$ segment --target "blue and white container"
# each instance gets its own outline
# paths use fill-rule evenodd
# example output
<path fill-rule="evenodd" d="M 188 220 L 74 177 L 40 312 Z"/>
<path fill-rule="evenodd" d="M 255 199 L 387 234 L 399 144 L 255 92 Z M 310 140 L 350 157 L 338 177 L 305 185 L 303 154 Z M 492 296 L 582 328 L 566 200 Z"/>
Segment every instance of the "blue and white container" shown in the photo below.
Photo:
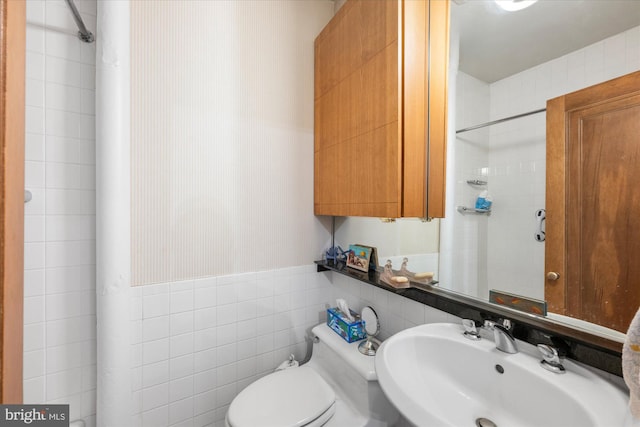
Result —
<path fill-rule="evenodd" d="M 483 190 L 478 196 L 476 200 L 475 207 L 477 209 L 488 210 L 486 211 L 491 210 L 492 200 L 491 196 L 489 195 L 487 190 Z"/>

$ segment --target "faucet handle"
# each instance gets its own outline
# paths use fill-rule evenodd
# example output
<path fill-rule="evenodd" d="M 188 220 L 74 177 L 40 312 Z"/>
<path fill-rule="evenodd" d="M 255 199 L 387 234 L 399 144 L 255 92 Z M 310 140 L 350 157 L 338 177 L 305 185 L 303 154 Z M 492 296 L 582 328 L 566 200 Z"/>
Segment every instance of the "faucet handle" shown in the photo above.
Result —
<path fill-rule="evenodd" d="M 486 319 L 488 320 L 484 320 L 483 327 L 489 330 L 493 330 L 496 323 L 496 322 Z"/>
<path fill-rule="evenodd" d="M 543 344 L 538 344 L 537 347 L 541 354 L 544 359 L 540 362 L 542 367 L 546 369 L 555 373 L 565 373 L 565 369 L 561 362 L 561 359 L 558 353 L 558 350 L 554 347 Z"/>
<path fill-rule="evenodd" d="M 484 322 L 483 327 L 489 330 L 494 330 L 495 326 L 499 326 L 503 328 L 504 330 L 509 331 L 513 328 L 513 322 L 509 319 L 501 319 L 493 320 L 486 319 Z"/>
<path fill-rule="evenodd" d="M 475 324 L 475 321 L 471 319 L 463 319 L 462 322 L 463 327 L 466 331 L 462 334 L 467 338 L 473 340 L 477 340 L 481 339 L 481 338 Z"/>

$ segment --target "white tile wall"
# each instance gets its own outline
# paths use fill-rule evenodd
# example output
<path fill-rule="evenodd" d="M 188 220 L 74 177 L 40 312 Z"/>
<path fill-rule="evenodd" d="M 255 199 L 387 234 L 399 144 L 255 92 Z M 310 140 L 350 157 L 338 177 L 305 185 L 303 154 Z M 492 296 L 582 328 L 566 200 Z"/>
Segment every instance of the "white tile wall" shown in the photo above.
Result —
<path fill-rule="evenodd" d="M 486 259 L 486 240 L 488 221 L 487 216 L 463 215 L 454 210 L 446 213 L 448 217 L 441 221 L 446 224 L 442 229 L 442 239 L 448 241 L 450 250 L 441 254 L 446 283 L 451 283 L 454 290 L 470 294 L 485 295 L 487 288 Z M 454 206 L 474 207 L 477 194 L 484 188 L 467 184 L 466 180 L 487 180 L 486 167 L 489 155 L 489 130 L 485 128 L 457 135 L 453 142 L 454 182 L 446 183 L 453 192 Z M 456 105 L 455 128 L 460 129 L 489 121 L 490 89 L 488 84 L 459 71 L 456 76 Z"/>
<path fill-rule="evenodd" d="M 264 272 L 243 274 L 161 284 L 133 288 L 131 322 L 134 333 L 132 339 L 132 384 L 135 406 L 132 424 L 148 426 L 179 425 L 206 425 L 223 421 L 228 405 L 238 392 L 257 378 L 271 371 L 293 352 L 300 361 L 304 359 L 307 349 L 306 336 L 311 327 L 325 320 L 325 310 L 335 300 L 330 273 L 318 274 L 314 265 Z"/>
<path fill-rule="evenodd" d="M 453 323 L 460 323 L 461 319 L 455 316 L 390 292 L 336 273 L 331 275 L 331 280 L 333 284 L 333 298 L 342 298 L 346 300 L 351 308 L 358 312 L 366 305 L 373 307 L 380 319 L 381 331 L 379 338 L 383 340 L 398 332 L 411 327 L 426 323 L 448 322 Z"/>
<path fill-rule="evenodd" d="M 222 426 L 228 406 L 238 392 L 255 380 L 271 372 L 292 353 L 301 361 L 307 355 L 309 331 L 315 325 L 326 321 L 326 308 L 335 305 L 335 298 L 345 298 L 354 309 L 359 311 L 366 305 L 372 305 L 380 316 L 382 328 L 381 338 L 385 338 L 408 327 L 431 322 L 460 322 L 458 318 L 386 291 L 331 272 L 317 273 L 314 265 L 270 271 L 169 283 L 132 288 L 131 324 L 132 328 L 132 386 L 134 409 L 132 424 L 148 427 L 173 426 Z"/>
<path fill-rule="evenodd" d="M 28 0 L 27 6 L 26 99 L 26 187 L 33 192 L 33 200 L 25 206 L 25 286 L 24 401 L 28 403 L 70 403 L 71 419 L 83 418 L 89 427 L 95 423 L 96 356 L 95 339 L 95 143 L 94 129 L 95 46 L 83 43 L 73 35 L 77 30 L 67 6 L 63 0 Z M 89 30 L 95 31 L 95 0 L 75 0 Z M 55 31 L 54 27 L 66 32 Z"/>

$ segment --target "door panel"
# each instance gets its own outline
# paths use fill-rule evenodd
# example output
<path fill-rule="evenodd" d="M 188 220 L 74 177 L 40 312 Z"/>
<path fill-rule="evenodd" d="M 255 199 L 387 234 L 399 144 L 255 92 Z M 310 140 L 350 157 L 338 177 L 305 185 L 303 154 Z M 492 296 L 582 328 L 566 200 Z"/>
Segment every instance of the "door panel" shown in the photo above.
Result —
<path fill-rule="evenodd" d="M 26 14 L 25 1 L 0 0 L 0 86 L 1 90 L 0 97 L 0 349 L 0 403 L 7 404 L 22 403 L 23 329 L 23 314 L 24 190 L 24 180 L 25 84 L 25 54 Z"/>
<path fill-rule="evenodd" d="M 640 72 L 625 76 L 548 102 L 548 155 L 556 156 L 550 167 L 563 169 L 550 171 L 547 178 L 547 225 L 552 233 L 547 235 L 546 271 L 558 271 L 563 280 L 546 282 L 545 295 L 553 311 L 625 332 L 640 303 L 640 223 L 637 219 L 640 209 L 640 167 Z M 620 87 L 628 87 L 627 93 L 621 93 Z M 563 201 L 558 199 L 558 193 L 564 193 Z M 559 205 L 564 202 L 565 213 Z"/>

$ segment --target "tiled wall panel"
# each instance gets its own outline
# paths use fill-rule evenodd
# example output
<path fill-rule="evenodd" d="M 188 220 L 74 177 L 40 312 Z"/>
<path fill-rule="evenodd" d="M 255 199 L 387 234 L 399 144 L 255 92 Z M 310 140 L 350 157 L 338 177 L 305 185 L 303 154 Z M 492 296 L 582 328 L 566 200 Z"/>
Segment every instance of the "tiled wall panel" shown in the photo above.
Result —
<path fill-rule="evenodd" d="M 373 306 L 380 318 L 383 339 L 406 328 L 432 322 L 461 322 L 456 317 L 373 286 L 330 272 L 317 273 L 315 264 L 261 272 L 159 284 L 133 288 L 130 318 L 132 333 L 131 351 L 133 404 L 132 425 L 150 427 L 193 425 L 222 427 L 228 407 L 235 396 L 250 383 L 271 372 L 292 353 L 300 361 L 304 360 L 309 348 L 312 327 L 326 321 L 326 308 L 335 305 L 336 298 L 343 298 L 358 312 L 366 305 Z"/>
<path fill-rule="evenodd" d="M 255 380 L 272 371 L 292 353 L 301 361 L 307 353 L 309 332 L 312 327 L 326 320 L 325 314 L 327 306 L 334 305 L 335 295 L 330 273 L 317 273 L 314 265 L 261 272 L 166 283 L 133 288 L 131 316 L 132 333 L 132 383 L 134 406 L 132 425 L 161 426 L 189 424 L 201 426 L 221 423 L 231 401 L 239 391 Z"/>
<path fill-rule="evenodd" d="M 63 0 L 28 0 L 27 5 L 26 102 L 26 186 L 33 194 L 33 200 L 25 205 L 25 242 L 24 403 L 70 403 L 71 419 L 83 418 L 90 427 L 95 421 L 96 358 L 95 341 L 95 116 L 95 46 L 83 43 L 75 36 L 77 29 L 67 5 Z M 96 13 L 96 0 L 77 0 L 76 4 L 88 28 L 95 33 Z"/>

